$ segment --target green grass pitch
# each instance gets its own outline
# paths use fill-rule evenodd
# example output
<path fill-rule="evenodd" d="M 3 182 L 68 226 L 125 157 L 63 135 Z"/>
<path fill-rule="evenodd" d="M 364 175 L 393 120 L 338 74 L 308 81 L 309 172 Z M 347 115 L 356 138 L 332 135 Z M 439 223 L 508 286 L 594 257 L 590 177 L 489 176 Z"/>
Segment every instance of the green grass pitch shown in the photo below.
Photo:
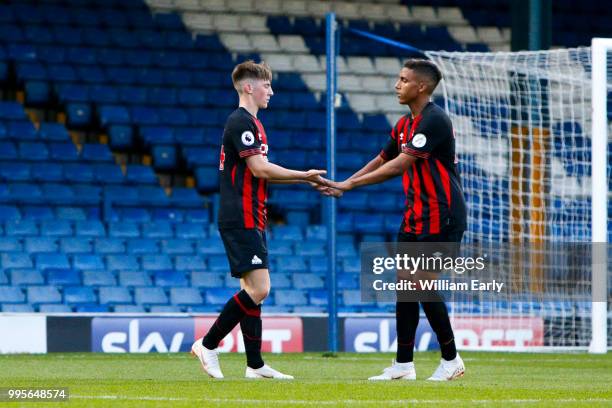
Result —
<path fill-rule="evenodd" d="M 245 359 L 243 354 L 221 355 L 221 363 L 226 379 L 213 380 L 204 375 L 197 360 L 186 354 L 112 354 L 76 353 L 37 355 L 0 355 L 0 387 L 69 387 L 69 402 L 46 403 L 42 406 L 133 407 L 169 406 L 176 407 L 298 407 L 302 406 L 325 407 L 344 406 L 348 407 L 463 406 L 568 406 L 612 406 L 612 355 L 564 354 L 525 354 L 461 352 L 467 368 L 465 377 L 449 383 L 432 383 L 425 381 L 438 365 L 439 353 L 422 352 L 414 354 L 418 381 L 367 382 L 366 377 L 379 373 L 394 357 L 390 354 L 360 354 L 342 353 L 336 358 L 327 358 L 318 353 L 265 355 L 264 359 L 272 366 L 295 376 L 296 381 L 244 380 Z M 0 402 L 0 406 L 40 406 L 39 402 L 25 404 Z"/>

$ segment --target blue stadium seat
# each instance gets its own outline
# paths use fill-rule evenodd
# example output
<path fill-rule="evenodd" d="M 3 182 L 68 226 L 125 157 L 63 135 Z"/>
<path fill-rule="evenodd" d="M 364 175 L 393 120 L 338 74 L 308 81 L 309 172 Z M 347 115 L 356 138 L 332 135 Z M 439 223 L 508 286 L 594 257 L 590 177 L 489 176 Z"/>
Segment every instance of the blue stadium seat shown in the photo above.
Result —
<path fill-rule="evenodd" d="M 171 145 L 157 145 L 152 147 L 151 153 L 153 160 L 153 165 L 156 169 L 163 170 L 170 170 L 176 167 L 177 163 L 177 154 L 176 147 Z"/>
<path fill-rule="evenodd" d="M 7 160 L 12 160 L 17 159 L 17 150 L 13 142 L 0 142 L 0 159 Z"/>
<path fill-rule="evenodd" d="M 208 267 L 211 272 L 226 272 L 230 269 L 228 261 L 226 255 L 208 255 L 207 259 Z"/>
<path fill-rule="evenodd" d="M 27 300 L 29 303 L 34 305 L 44 303 L 62 303 L 62 296 L 60 292 L 57 287 L 53 286 L 31 286 L 27 288 Z"/>
<path fill-rule="evenodd" d="M 323 241 L 323 242 L 327 241 L 327 230 L 326 226 L 322 225 L 308 225 L 306 228 L 306 240 L 311 243 L 313 240 L 318 241 Z"/>
<path fill-rule="evenodd" d="M 303 256 L 324 256 L 326 253 L 326 244 L 323 242 L 296 242 L 296 254 Z"/>
<path fill-rule="evenodd" d="M 148 210 L 144 208 L 126 208 L 119 210 L 121 221 L 131 222 L 142 223 L 150 222 L 151 216 Z"/>
<path fill-rule="evenodd" d="M 147 287 L 152 285 L 151 279 L 149 275 L 145 272 L 139 271 L 119 271 L 119 282 L 121 286 L 136 287 L 138 286 L 143 287 Z"/>
<path fill-rule="evenodd" d="M 320 289 L 324 288 L 324 282 L 322 277 L 314 274 L 302 273 L 296 273 L 292 275 L 293 285 L 295 289 Z"/>
<path fill-rule="evenodd" d="M 25 295 L 23 291 L 19 287 L 13 286 L 0 286 L 0 303 L 25 303 Z"/>
<path fill-rule="evenodd" d="M 132 304 L 132 296 L 127 288 L 123 286 L 109 286 L 107 287 L 99 287 L 99 303 L 102 305 L 125 304 Z"/>
<path fill-rule="evenodd" d="M 221 311 L 222 307 L 222 305 L 198 305 L 196 306 L 191 306 L 187 307 L 187 312 L 192 313 L 217 313 Z M 18 305 L 6 305 L 9 306 L 20 306 Z"/>
<path fill-rule="evenodd" d="M 88 205 L 99 205 L 101 201 L 102 197 L 102 191 L 101 187 L 92 185 L 74 185 L 73 190 L 75 194 L 75 204 Z"/>
<path fill-rule="evenodd" d="M 359 306 L 363 304 L 361 300 L 361 291 L 359 290 L 346 290 L 342 291 L 342 299 L 343 305 L 348 306 Z"/>
<path fill-rule="evenodd" d="M 175 234 L 176 238 L 185 239 L 203 239 L 207 237 L 207 233 L 202 224 L 178 223 L 175 226 Z"/>
<path fill-rule="evenodd" d="M 86 304 L 84 305 L 76 305 L 76 312 L 79 313 L 107 313 L 110 311 L 110 307 L 106 305 L 90 305 Z"/>
<path fill-rule="evenodd" d="M 48 159 L 49 155 L 49 151 L 46 144 L 37 142 L 20 142 L 18 145 L 18 152 L 19 158 L 23 160 L 40 161 L 44 161 Z M 18 137 L 22 138 L 25 133 L 23 134 L 19 134 Z"/>
<path fill-rule="evenodd" d="M 198 223 L 202 223 L 207 224 L 211 222 L 210 217 L 210 213 L 208 209 L 204 210 L 185 210 L 185 221 L 189 222 Z"/>
<path fill-rule="evenodd" d="M 205 303 L 213 305 L 223 305 L 237 292 L 232 289 L 220 288 L 210 288 L 205 291 Z"/>
<path fill-rule="evenodd" d="M 9 205 L 0 205 L 0 220 L 1 222 L 8 221 L 14 221 L 18 220 L 22 217 L 21 216 L 20 212 L 17 207 Z M 8 236 L 8 231 L 7 234 Z"/>
<path fill-rule="evenodd" d="M 42 221 L 40 225 L 40 234 L 44 237 L 64 237 L 72 235 L 72 226 L 69 220 L 53 219 Z"/>
<path fill-rule="evenodd" d="M 167 255 L 158 254 L 154 255 L 142 255 L 142 269 L 146 271 L 165 271 L 173 269 L 173 266 L 170 257 Z"/>
<path fill-rule="evenodd" d="M 167 221 L 161 221 L 157 220 L 150 223 L 148 223 L 142 226 L 142 236 L 146 238 L 170 238 L 173 236 L 172 225 Z"/>
<path fill-rule="evenodd" d="M 198 191 L 210 192 L 214 192 L 219 190 L 218 167 L 208 166 L 206 167 L 197 167 L 195 170 L 195 175 L 197 183 L 197 187 Z"/>
<path fill-rule="evenodd" d="M 109 126 L 108 132 L 109 134 L 109 143 L 111 148 L 120 150 L 128 148 L 132 146 L 133 142 L 133 134 L 131 126 L 118 125 Z"/>
<path fill-rule="evenodd" d="M 139 270 L 140 266 L 135 256 L 131 255 L 107 255 L 106 260 L 107 270 Z"/>
<path fill-rule="evenodd" d="M 293 287 L 292 280 L 291 280 L 289 275 L 279 273 L 275 273 L 270 275 L 272 286 L 273 288 L 284 289 L 290 289 Z M 231 278 L 235 280 L 237 279 Z"/>
<path fill-rule="evenodd" d="M 225 249 L 222 242 L 220 238 L 216 236 L 200 240 L 197 243 L 197 253 L 210 255 L 214 255 L 225 254 Z"/>
<path fill-rule="evenodd" d="M 57 240 L 53 238 L 43 237 L 27 237 L 25 240 L 25 251 L 31 254 L 40 253 L 55 253 L 58 249 Z"/>
<path fill-rule="evenodd" d="M 162 253 L 170 255 L 188 255 L 194 253 L 194 246 L 192 242 L 188 240 L 182 239 L 170 239 L 161 241 L 162 247 Z"/>
<path fill-rule="evenodd" d="M 225 275 L 224 280 L 224 285 L 226 288 L 230 288 L 238 290 L 240 290 L 240 283 L 239 279 L 237 279 L 231 276 L 231 273 L 227 272 Z"/>
<path fill-rule="evenodd" d="M 384 219 L 383 215 L 379 214 L 355 214 L 355 231 L 362 233 L 381 233 L 385 231 L 384 224 Z"/>
<path fill-rule="evenodd" d="M 142 126 L 140 129 L 140 136 L 144 144 L 147 148 L 153 145 L 169 145 L 175 143 L 173 128 L 165 126 Z"/>
<path fill-rule="evenodd" d="M 178 207 L 201 207 L 204 203 L 203 198 L 199 195 L 195 189 L 191 188 L 186 188 L 176 187 L 172 189 L 172 194 L 170 197 L 172 204 Z M 218 178 L 218 175 L 215 175 L 215 178 Z"/>
<path fill-rule="evenodd" d="M 76 221 L 75 235 L 83 237 L 105 237 L 106 233 L 104 226 L 99 220 L 89 220 L 85 221 Z"/>
<path fill-rule="evenodd" d="M 62 165 L 58 164 L 48 163 L 33 163 L 31 166 L 31 176 L 35 181 L 46 182 L 58 182 L 64 180 L 63 173 L 63 169 Z"/>
<path fill-rule="evenodd" d="M 140 305 L 115 305 L 113 308 L 114 312 L 119 313 L 145 313 L 146 311 L 144 307 Z"/>
<path fill-rule="evenodd" d="M 291 255 L 294 253 L 293 248 L 293 241 L 273 240 L 268 241 L 268 251 L 269 255 L 277 256 L 278 255 Z"/>
<path fill-rule="evenodd" d="M 69 127 L 87 127 L 90 123 L 92 119 L 92 110 L 91 106 L 87 103 L 77 102 L 71 102 L 67 103 L 65 109 L 67 118 L 66 122 Z"/>
<path fill-rule="evenodd" d="M 32 313 L 34 312 L 34 308 L 29 304 L 2 304 L 1 307 L 1 311 L 7 313 Z"/>
<path fill-rule="evenodd" d="M 163 305 L 168 304 L 168 298 L 163 288 L 159 287 L 150 287 L 146 288 L 135 288 L 134 293 L 135 304 L 150 305 Z"/>
<path fill-rule="evenodd" d="M 157 183 L 157 178 L 153 170 L 150 166 L 138 165 L 128 165 L 125 177 L 126 182 L 133 184 L 153 184 Z"/>
<path fill-rule="evenodd" d="M 195 287 L 204 288 L 219 288 L 223 287 L 223 278 L 220 273 L 200 272 L 191 272 L 191 286 Z"/>
<path fill-rule="evenodd" d="M 289 305 L 293 306 L 300 305 L 308 305 L 308 300 L 304 291 L 298 290 L 278 290 L 274 292 L 274 298 L 275 304 L 280 306 L 285 305 Z"/>
<path fill-rule="evenodd" d="M 42 271 L 49 269 L 69 269 L 70 265 L 67 256 L 63 254 L 57 253 L 44 253 L 35 255 L 35 260 L 36 268 Z"/>
<path fill-rule="evenodd" d="M 8 182 L 21 181 L 27 181 L 31 178 L 30 169 L 30 165 L 26 163 L 3 163 L 0 167 L 0 178 Z"/>
<path fill-rule="evenodd" d="M 36 221 L 53 221 L 54 215 L 52 208 L 47 206 L 22 206 L 23 211 L 23 215 L 25 219 L 30 219 Z"/>
<path fill-rule="evenodd" d="M 296 226 L 287 225 L 283 226 L 278 226 L 272 229 L 272 234 L 275 240 L 298 241 L 302 241 L 304 237 L 301 229 Z"/>
<path fill-rule="evenodd" d="M 81 221 L 86 220 L 87 217 L 84 210 L 82 208 L 74 207 L 56 207 L 56 215 L 58 220 L 67 221 Z"/>
<path fill-rule="evenodd" d="M 50 268 L 46 271 L 47 279 L 47 283 L 50 285 L 68 286 L 69 285 L 80 285 L 81 283 L 79 273 L 78 271 L 70 269 L 50 269 Z"/>
<path fill-rule="evenodd" d="M 49 143 L 49 155 L 52 160 L 63 161 L 76 161 L 79 159 L 77 150 L 73 143 Z"/>
<path fill-rule="evenodd" d="M 173 208 L 155 208 L 152 212 L 152 219 L 156 221 L 161 221 L 180 222 L 184 221 L 185 216 L 183 211 L 179 209 Z M 200 220 L 196 222 L 201 222 Z"/>
<path fill-rule="evenodd" d="M 113 222 L 109 224 L 109 237 L 128 238 L 135 238 L 140 237 L 140 233 L 139 229 L 138 224 L 131 222 Z"/>
<path fill-rule="evenodd" d="M 46 202 L 57 204 L 70 204 L 75 201 L 75 197 L 74 192 L 71 187 L 63 184 L 49 183 L 41 186 L 41 190 L 43 198 Z"/>
<path fill-rule="evenodd" d="M 39 235 L 38 227 L 33 220 L 9 220 L 6 224 L 6 236 L 34 236 Z"/>
<path fill-rule="evenodd" d="M 39 307 L 39 312 L 42 313 L 72 313 L 73 309 L 68 305 L 64 304 L 40 304 Z"/>
<path fill-rule="evenodd" d="M 205 262 L 203 257 L 199 255 L 180 255 L 175 257 L 175 269 L 178 271 L 194 271 L 205 270 L 206 268 Z"/>
<path fill-rule="evenodd" d="M 94 292 L 93 288 L 84 286 L 82 287 L 77 286 L 75 287 L 68 287 L 64 289 L 64 300 L 67 304 L 71 305 L 84 304 L 97 304 L 97 298 Z"/>
<path fill-rule="evenodd" d="M 337 287 L 340 289 L 359 289 L 359 275 L 346 273 L 342 273 L 337 275 Z"/>
<path fill-rule="evenodd" d="M 72 258 L 72 268 L 79 270 L 104 270 L 105 268 L 103 260 L 101 256 L 96 254 L 75 254 Z"/>
<path fill-rule="evenodd" d="M 352 257 L 357 257 L 357 252 L 354 246 L 351 242 L 338 242 L 337 247 L 337 255 L 341 257 L 351 258 Z"/>
<path fill-rule="evenodd" d="M 115 164 L 98 164 L 94 166 L 95 179 L 98 183 L 105 184 L 120 184 L 124 182 L 125 178 L 122 172 L 120 167 Z"/>
<path fill-rule="evenodd" d="M 159 253 L 159 249 L 156 241 L 152 239 L 146 238 L 141 239 L 133 239 L 127 240 L 127 253 L 132 254 L 155 254 Z"/>
<path fill-rule="evenodd" d="M 170 202 L 169 198 L 166 194 L 163 188 L 157 185 L 138 185 L 137 188 L 137 193 L 139 202 L 146 206 L 167 206 Z"/>
<path fill-rule="evenodd" d="M 16 102 L 4 101 L 0 101 L 0 119 L 7 120 L 26 120 L 26 115 L 23 107 L 20 103 Z"/>
<path fill-rule="evenodd" d="M 304 273 L 308 272 L 308 268 L 303 257 L 299 256 L 281 256 L 277 258 L 277 268 L 280 273 Z"/>
<path fill-rule="evenodd" d="M 359 258 L 354 258 L 348 257 L 342 260 L 342 271 L 345 273 L 359 274 L 361 271 L 361 263 Z"/>
<path fill-rule="evenodd" d="M 51 142 L 51 141 L 64 142 L 69 141 L 69 135 L 66 128 L 61 124 L 48 122 L 44 122 L 40 124 L 38 131 L 39 137 L 43 140 Z"/>
<path fill-rule="evenodd" d="M 32 268 L 33 264 L 32 260 L 28 254 L 24 253 L 3 253 L 1 256 L 1 264 L 3 269 L 20 268 Z"/>
<path fill-rule="evenodd" d="M 80 164 L 67 164 L 63 166 L 63 179 L 71 182 L 78 183 L 91 183 L 94 179 L 93 174 L 93 170 L 91 166 Z"/>
<path fill-rule="evenodd" d="M 12 269 L 9 273 L 11 279 L 11 283 L 13 286 L 24 285 L 45 285 L 45 279 L 41 273 L 35 269 Z"/>
<path fill-rule="evenodd" d="M 97 238 L 94 242 L 94 252 L 102 254 L 122 254 L 126 252 L 125 244 L 123 239 L 117 238 Z"/>
<path fill-rule="evenodd" d="M 113 158 L 112 154 L 108 146 L 103 144 L 84 144 L 81 151 L 81 159 L 92 162 L 112 162 Z"/>
<path fill-rule="evenodd" d="M 187 306 L 194 305 L 200 305 L 204 302 L 200 293 L 196 288 L 191 287 L 189 288 L 170 288 L 170 303 L 177 305 L 183 305 Z"/>
<path fill-rule="evenodd" d="M 105 127 L 109 125 L 125 124 L 130 123 L 130 114 L 127 108 L 120 106 L 107 105 L 99 107 L 99 118 L 101 125 Z"/>
<path fill-rule="evenodd" d="M 83 271 L 83 286 L 114 286 L 117 284 L 115 276 L 111 272 L 104 270 L 95 270 L 91 271 Z"/>
<path fill-rule="evenodd" d="M 5 252 L 20 252 L 22 249 L 22 245 L 19 239 L 18 239 L 14 237 L 0 237 L 0 252 L 4 253 Z"/>

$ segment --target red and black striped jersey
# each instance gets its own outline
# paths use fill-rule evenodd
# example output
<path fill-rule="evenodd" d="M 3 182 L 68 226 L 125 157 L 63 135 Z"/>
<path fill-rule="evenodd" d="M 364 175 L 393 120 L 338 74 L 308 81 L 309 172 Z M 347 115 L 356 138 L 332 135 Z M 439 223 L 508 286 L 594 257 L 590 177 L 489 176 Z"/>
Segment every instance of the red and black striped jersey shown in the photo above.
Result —
<path fill-rule="evenodd" d="M 405 232 L 419 235 L 438 234 L 445 228 L 466 229 L 466 207 L 457 166 L 453 128 L 449 116 L 439 107 L 430 101 L 418 116 L 403 115 L 392 129 L 390 139 L 380 154 L 386 160 L 390 160 L 402 153 L 415 156 L 419 159 L 404 172 L 402 181 L 406 199 L 406 205 L 401 230 Z"/>
<path fill-rule="evenodd" d="M 248 167 L 245 159 L 250 156 L 260 154 L 267 158 L 268 148 L 266 133 L 260 121 L 241 106 L 229 116 L 224 129 L 220 158 L 219 172 L 220 176 L 220 206 L 218 214 L 218 225 L 220 229 L 241 228 L 265 230 L 266 224 L 267 180 L 254 177 Z"/>

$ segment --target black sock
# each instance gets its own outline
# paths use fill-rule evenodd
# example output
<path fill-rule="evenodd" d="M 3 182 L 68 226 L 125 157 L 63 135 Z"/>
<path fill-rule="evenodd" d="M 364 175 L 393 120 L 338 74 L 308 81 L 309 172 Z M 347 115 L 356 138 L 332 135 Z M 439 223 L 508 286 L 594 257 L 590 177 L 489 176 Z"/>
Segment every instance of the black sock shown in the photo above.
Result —
<path fill-rule="evenodd" d="M 454 336 L 449 317 L 446 305 L 442 300 L 438 302 L 422 302 L 422 306 L 431 326 L 437 337 L 441 350 L 442 358 L 448 361 L 453 360 L 457 354 L 456 348 L 454 340 Z"/>
<path fill-rule="evenodd" d="M 248 367 L 255 369 L 261 368 L 264 364 L 261 354 L 262 321 L 260 316 L 261 310 L 261 305 L 257 305 L 257 313 L 251 314 L 247 313 L 240 322 L 240 325 L 244 341 Z"/>
<path fill-rule="evenodd" d="M 419 302 L 396 302 L 396 319 L 397 345 L 396 362 L 401 363 L 413 362 L 413 353 L 416 331 L 419 320 Z"/>
<path fill-rule="evenodd" d="M 257 313 L 257 306 L 252 300 L 245 290 L 241 290 L 232 297 L 225 305 L 222 311 L 204 338 L 202 342 L 205 347 L 210 350 L 217 348 L 219 344 L 223 339 L 243 318 L 248 313 Z"/>

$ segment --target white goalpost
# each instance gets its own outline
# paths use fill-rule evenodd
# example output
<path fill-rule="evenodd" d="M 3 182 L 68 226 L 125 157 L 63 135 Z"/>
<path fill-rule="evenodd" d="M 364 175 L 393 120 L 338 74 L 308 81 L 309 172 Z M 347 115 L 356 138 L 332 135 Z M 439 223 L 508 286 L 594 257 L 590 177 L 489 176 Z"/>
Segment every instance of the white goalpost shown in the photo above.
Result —
<path fill-rule="evenodd" d="M 506 242 L 510 244 L 593 243 L 591 250 L 592 265 L 583 266 L 582 283 L 588 275 L 588 282 L 572 289 L 534 291 L 530 298 L 521 300 L 519 307 L 493 305 L 479 312 L 483 315 L 502 318 L 523 316 L 527 319 L 537 316 L 543 320 L 544 342 L 542 349 L 577 349 L 604 354 L 608 347 L 608 300 L 607 227 L 609 220 L 607 205 L 610 165 L 607 161 L 608 135 L 607 97 L 612 90 L 612 66 L 607 54 L 612 48 L 612 39 L 594 39 L 591 47 L 542 51 L 483 53 L 448 52 L 427 52 L 428 57 L 438 64 L 445 76 L 440 88 L 444 98 L 444 105 L 454 125 L 463 184 L 469 208 L 466 242 Z M 542 267 L 543 283 L 552 287 L 563 281 L 566 289 L 572 280 Z M 582 291 L 576 298 L 576 290 Z"/>

